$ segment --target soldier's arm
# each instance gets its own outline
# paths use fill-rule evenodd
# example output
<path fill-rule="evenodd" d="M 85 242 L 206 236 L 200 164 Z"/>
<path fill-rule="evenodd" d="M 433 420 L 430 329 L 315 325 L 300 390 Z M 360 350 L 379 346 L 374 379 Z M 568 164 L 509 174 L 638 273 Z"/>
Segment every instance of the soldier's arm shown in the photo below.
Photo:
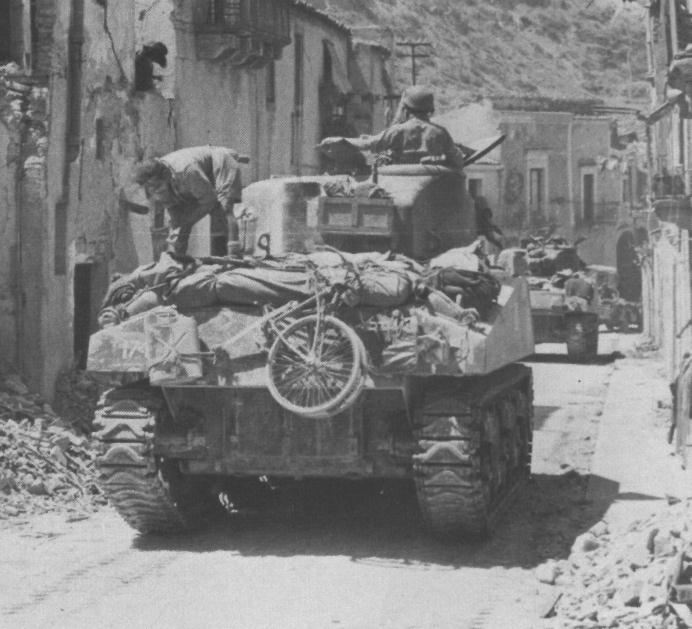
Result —
<path fill-rule="evenodd" d="M 329 137 L 322 140 L 321 145 L 325 146 L 331 143 L 345 141 L 356 148 L 360 150 L 376 152 L 381 152 L 385 143 L 386 130 L 376 135 L 364 135 L 357 138 L 333 137 Z"/>
<path fill-rule="evenodd" d="M 240 168 L 237 159 L 237 152 L 234 156 L 230 151 L 214 174 L 215 182 L 216 198 L 223 209 L 229 212 L 232 210 L 233 205 L 241 200 L 242 189 Z"/>

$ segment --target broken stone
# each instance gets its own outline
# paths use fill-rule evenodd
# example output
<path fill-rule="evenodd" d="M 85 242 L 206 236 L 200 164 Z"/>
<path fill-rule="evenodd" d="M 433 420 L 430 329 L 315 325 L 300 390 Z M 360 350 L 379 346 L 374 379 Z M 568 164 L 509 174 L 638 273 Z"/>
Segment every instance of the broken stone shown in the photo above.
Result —
<path fill-rule="evenodd" d="M 28 387 L 23 383 L 20 377 L 16 374 L 11 374 L 6 376 L 5 376 L 2 382 L 3 389 L 21 396 L 27 395 L 29 391 Z"/>
<path fill-rule="evenodd" d="M 51 448 L 50 454 L 53 459 L 61 465 L 66 466 L 67 464 L 67 459 L 65 456 L 63 449 L 60 446 L 56 445 Z"/>
<path fill-rule="evenodd" d="M 577 537 L 572 547 L 571 552 L 574 553 L 586 553 L 591 552 L 599 548 L 600 544 L 593 534 L 587 532 Z"/>
<path fill-rule="evenodd" d="M 34 495 L 45 495 L 48 493 L 44 484 L 43 480 L 36 480 L 26 486 L 27 491 Z"/>
<path fill-rule="evenodd" d="M 539 581 L 546 584 L 553 585 L 560 574 L 560 569 L 557 562 L 551 560 L 540 565 L 535 569 L 534 574 Z"/>
<path fill-rule="evenodd" d="M 651 556 L 645 545 L 644 546 L 637 545 L 632 550 L 629 556 L 629 565 L 631 570 L 635 571 L 646 567 L 650 564 Z"/>
<path fill-rule="evenodd" d="M 623 623 L 628 620 L 633 620 L 638 618 L 637 612 L 633 610 L 617 609 L 604 609 L 598 611 L 598 620 L 599 626 L 608 627 L 616 627 L 623 626 Z"/>
<path fill-rule="evenodd" d="M 618 599 L 622 601 L 623 605 L 630 607 L 639 607 L 641 603 L 641 593 L 644 586 L 644 581 L 638 578 L 633 578 L 624 585 L 618 592 Z"/>
<path fill-rule="evenodd" d="M 675 540 L 669 533 L 667 534 L 662 531 L 658 531 L 653 540 L 652 553 L 656 557 L 666 557 L 674 555 L 677 550 Z"/>
<path fill-rule="evenodd" d="M 595 537 L 600 537 L 608 533 L 608 528 L 607 523 L 601 520 L 590 528 L 588 532 Z"/>

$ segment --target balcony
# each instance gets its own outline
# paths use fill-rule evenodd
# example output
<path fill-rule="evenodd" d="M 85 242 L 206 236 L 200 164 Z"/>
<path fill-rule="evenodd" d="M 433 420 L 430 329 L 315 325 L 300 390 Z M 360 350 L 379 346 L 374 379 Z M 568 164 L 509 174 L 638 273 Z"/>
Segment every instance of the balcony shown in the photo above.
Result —
<path fill-rule="evenodd" d="M 200 59 L 227 61 L 236 66 L 260 67 L 279 57 L 283 48 L 290 43 L 289 12 L 290 2 L 286 0 L 197 0 L 194 18 L 197 54 Z"/>

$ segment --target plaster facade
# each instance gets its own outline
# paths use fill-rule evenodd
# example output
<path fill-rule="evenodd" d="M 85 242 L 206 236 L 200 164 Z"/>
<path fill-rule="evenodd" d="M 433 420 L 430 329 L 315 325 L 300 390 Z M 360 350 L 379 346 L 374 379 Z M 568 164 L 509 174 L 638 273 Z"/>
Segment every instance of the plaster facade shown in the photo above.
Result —
<path fill-rule="evenodd" d="M 194 10 L 202 3 L 177 0 L 108 2 L 104 0 L 34 0 L 16 0 L 22 10 L 35 6 L 33 29 L 41 35 L 38 42 L 23 45 L 32 55 L 20 55 L 21 91 L 12 92 L 13 77 L 0 75 L 0 153 L 9 157 L 0 164 L 0 226 L 7 245 L 0 250 L 0 351 L 19 367 L 28 384 L 50 398 L 58 371 L 80 360 L 85 338 L 83 326 L 95 327 L 95 314 L 113 273 L 123 273 L 151 260 L 154 253 L 153 217 L 126 212 L 119 196 L 133 191 L 132 175 L 140 161 L 183 147 L 204 144 L 226 145 L 249 156 L 249 164 L 243 167 L 243 184 L 280 174 L 316 174 L 322 168 L 315 146 L 324 135 L 325 106 L 319 95 L 328 81 L 348 101 L 365 95 L 376 104 L 365 111 L 370 132 L 384 122 L 387 85 L 383 68 L 389 59 L 380 46 L 362 45 L 357 58 L 349 29 L 299 1 L 276 0 L 287 7 L 289 40 L 271 63 L 239 65 L 232 60 L 201 55 Z M 168 48 L 167 67 L 155 69 L 162 77 L 153 90 L 134 92 L 135 56 L 143 44 L 160 41 Z M 209 253 L 209 221 L 201 221 L 192 235 L 190 253 Z"/>
<path fill-rule="evenodd" d="M 507 242 L 516 244 L 527 236 L 542 232 L 555 233 L 572 240 L 584 238 L 578 249 L 587 263 L 616 266 L 615 244 L 630 214 L 630 206 L 624 203 L 625 174 L 631 165 L 629 159 L 611 146 L 613 118 L 600 115 L 582 115 L 569 111 L 546 111 L 511 109 L 495 109 L 491 102 L 476 104 L 436 118 L 438 122 L 448 127 L 456 141 L 472 146 L 480 139 L 501 133 L 505 135 L 505 141 L 488 155 L 491 159 L 466 167 L 467 180 L 471 194 L 478 190 L 485 196 L 493 210 L 495 221 L 505 232 Z"/>

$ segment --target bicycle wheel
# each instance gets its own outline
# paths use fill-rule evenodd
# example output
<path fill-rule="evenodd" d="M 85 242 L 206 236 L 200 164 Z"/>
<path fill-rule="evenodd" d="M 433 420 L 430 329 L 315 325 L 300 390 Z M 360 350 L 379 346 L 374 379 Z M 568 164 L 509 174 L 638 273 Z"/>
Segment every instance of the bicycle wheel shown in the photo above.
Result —
<path fill-rule="evenodd" d="M 305 417 L 320 418 L 330 417 L 345 410 L 344 401 L 353 403 L 363 385 L 362 368 L 363 358 L 360 339 L 350 327 L 332 316 L 319 316 L 315 314 L 306 316 L 294 322 L 279 333 L 269 352 L 267 366 L 269 391 L 274 399 L 288 411 Z"/>

